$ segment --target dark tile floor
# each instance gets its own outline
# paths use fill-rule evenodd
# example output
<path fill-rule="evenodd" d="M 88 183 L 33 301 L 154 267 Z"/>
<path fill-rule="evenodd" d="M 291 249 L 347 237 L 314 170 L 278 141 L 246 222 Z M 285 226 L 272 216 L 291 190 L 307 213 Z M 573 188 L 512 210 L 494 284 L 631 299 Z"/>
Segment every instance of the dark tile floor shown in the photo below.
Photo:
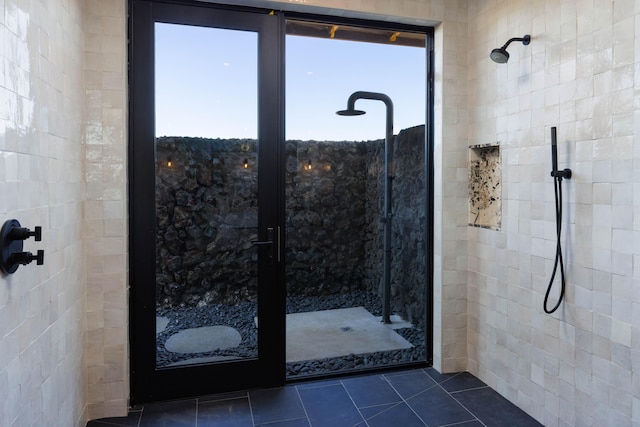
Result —
<path fill-rule="evenodd" d="M 325 381 L 302 383 L 279 388 L 209 396 L 186 400 L 149 404 L 131 411 L 127 417 L 96 420 L 88 422 L 87 427 L 127 426 L 132 427 L 304 427 L 375 427 L 454 426 L 458 427 L 501 426 L 537 426 L 541 425 L 468 372 L 442 375 L 431 368 L 427 368 Z"/>

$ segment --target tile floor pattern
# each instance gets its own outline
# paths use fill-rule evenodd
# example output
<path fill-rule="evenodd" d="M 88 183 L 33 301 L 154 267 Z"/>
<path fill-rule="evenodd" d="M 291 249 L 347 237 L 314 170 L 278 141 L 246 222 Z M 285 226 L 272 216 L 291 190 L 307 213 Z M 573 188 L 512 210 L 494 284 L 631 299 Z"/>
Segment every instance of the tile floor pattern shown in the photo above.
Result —
<path fill-rule="evenodd" d="M 86 427 L 112 427 L 117 426 L 140 427 L 318 427 L 375 427 L 454 426 L 458 427 L 537 426 L 541 425 L 474 376 L 466 372 L 442 375 L 431 368 L 427 368 L 333 380 L 304 383 L 277 388 L 208 396 L 195 399 L 149 404 L 131 410 L 127 417 L 95 420 L 89 422 Z"/>

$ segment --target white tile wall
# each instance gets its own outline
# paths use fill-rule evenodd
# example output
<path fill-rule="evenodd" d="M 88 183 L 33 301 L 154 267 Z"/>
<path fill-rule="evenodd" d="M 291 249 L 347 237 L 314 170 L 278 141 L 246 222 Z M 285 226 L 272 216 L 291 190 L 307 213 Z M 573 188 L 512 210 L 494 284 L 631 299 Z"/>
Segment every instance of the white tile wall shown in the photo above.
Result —
<path fill-rule="evenodd" d="M 122 0 L 89 0 L 84 15 L 85 33 L 84 67 L 86 121 L 84 126 L 86 199 L 84 205 L 83 229 L 86 240 L 87 343 L 88 395 L 88 417 L 92 419 L 126 414 L 129 393 L 128 370 L 128 283 L 127 248 L 126 139 L 127 104 L 126 91 L 126 2 Z"/>
<path fill-rule="evenodd" d="M 503 230 L 468 229 L 469 369 L 547 426 L 639 425 L 637 374 L 640 319 L 637 306 L 637 230 L 637 147 L 640 70 L 640 4 L 636 1 L 591 0 L 543 2 L 481 0 L 469 3 L 468 89 L 470 100 L 469 132 L 473 131 L 473 142 L 503 140 Z M 560 168 L 571 167 L 575 176 L 565 183 L 564 245 L 567 275 L 566 301 L 554 315 L 546 315 L 541 307 L 552 268 L 555 248 L 549 129 L 558 126 Z M 533 36 L 529 47 L 514 42 L 508 49 L 512 56 L 508 64 L 498 65 L 488 59 L 489 50 L 525 33 Z M 506 236 L 506 249 L 513 257 L 487 259 L 486 252 L 499 245 L 480 243 Z"/>
<path fill-rule="evenodd" d="M 0 0 L 0 27 L 3 42 L 0 47 L 0 201 L 1 221 L 16 217 L 24 226 L 42 225 L 43 242 L 25 242 L 25 250 L 45 249 L 45 265 L 20 267 L 14 275 L 0 278 L 0 426 L 49 425 L 84 426 L 86 418 L 126 414 L 128 390 L 127 374 L 126 229 L 125 207 L 126 33 L 125 0 L 71 0 L 63 2 Z"/>
<path fill-rule="evenodd" d="M 436 56 L 435 285 L 434 366 L 445 372 L 467 368 L 546 425 L 640 425 L 640 301 L 639 246 L 640 222 L 634 212 L 640 205 L 640 144 L 635 142 L 640 130 L 640 5 L 632 0 L 499 1 L 495 0 L 414 0 L 365 2 L 358 0 L 308 0 L 305 5 L 436 21 Z M 44 225 L 45 267 L 22 267 L 13 277 L 0 279 L 0 425 L 40 425 L 42 420 L 60 419 L 60 425 L 79 425 L 85 417 L 123 415 L 128 393 L 127 343 L 126 162 L 125 0 L 94 0 L 57 2 L 1 0 L 0 29 L 6 42 L 0 46 L 0 100 L 0 194 L 2 218 L 17 217 L 26 224 Z M 503 228 L 499 231 L 466 227 L 467 145 L 500 142 L 503 159 Z M 549 175 L 549 126 L 559 126 L 560 164 L 573 168 L 574 178 L 566 183 L 565 240 L 568 280 L 566 303 L 556 315 L 543 315 L 542 300 L 553 263 L 553 203 Z M 511 44 L 511 62 L 499 66 L 488 59 L 489 50 L 527 32 L 533 36 L 532 45 Z"/>
<path fill-rule="evenodd" d="M 13 275 L 0 277 L 0 426 L 84 425 L 87 378 L 84 347 L 85 331 L 84 322 L 85 304 L 82 226 L 83 176 L 83 109 L 82 70 L 83 58 L 82 1 L 55 2 L 3 0 L 0 4 L 0 198 L 0 222 L 16 217 L 26 227 L 42 226 L 42 242 L 25 241 L 25 251 L 45 250 L 44 266 L 21 266 Z"/>

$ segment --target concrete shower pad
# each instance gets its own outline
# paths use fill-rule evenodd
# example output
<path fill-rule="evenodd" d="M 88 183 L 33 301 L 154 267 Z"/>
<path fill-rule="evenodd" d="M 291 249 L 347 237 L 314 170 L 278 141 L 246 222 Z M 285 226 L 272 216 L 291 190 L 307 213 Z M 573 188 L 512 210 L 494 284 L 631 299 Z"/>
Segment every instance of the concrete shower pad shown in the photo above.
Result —
<path fill-rule="evenodd" d="M 292 362 L 342 356 L 350 354 L 361 354 L 410 348 L 414 346 L 362 307 L 288 314 L 286 318 L 287 341 L 286 350 L 286 362 Z"/>
<path fill-rule="evenodd" d="M 216 325 L 196 328 L 186 329 L 175 334 L 168 338 L 165 344 L 165 348 L 169 351 L 177 353 L 195 353 L 212 351 L 218 349 L 223 349 L 236 347 L 241 343 L 242 339 L 240 333 L 232 327 Z"/>

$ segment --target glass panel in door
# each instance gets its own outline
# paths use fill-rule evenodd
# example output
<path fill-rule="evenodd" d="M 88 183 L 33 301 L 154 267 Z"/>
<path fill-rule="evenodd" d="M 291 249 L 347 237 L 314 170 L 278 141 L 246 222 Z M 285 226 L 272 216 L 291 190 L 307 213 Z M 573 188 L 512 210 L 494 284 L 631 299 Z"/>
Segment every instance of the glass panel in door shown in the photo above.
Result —
<path fill-rule="evenodd" d="M 293 379 L 384 367 L 425 361 L 426 315 L 426 216 L 425 157 L 426 55 L 424 34 L 391 31 L 291 20 L 287 22 L 286 99 L 286 254 L 287 304 L 286 327 L 286 373 L 288 379 Z M 346 108 L 349 96 L 358 91 L 374 92 L 356 100 L 357 117 L 339 117 L 335 112 Z M 396 134 L 385 145 L 385 131 L 395 121 Z M 387 106 L 383 99 L 390 99 L 394 108 Z M 385 213 L 385 201 L 389 199 L 389 210 Z"/>
<path fill-rule="evenodd" d="M 258 240 L 258 158 L 257 151 L 258 125 L 257 86 L 258 36 L 256 32 L 165 23 L 155 23 L 155 139 L 156 178 L 155 182 L 156 218 L 156 368 L 164 368 L 256 358 L 258 354 L 258 248 L 251 243 Z"/>
<path fill-rule="evenodd" d="M 282 228 L 278 214 L 278 159 L 283 132 L 281 85 L 279 75 L 282 53 L 279 29 L 281 17 L 267 11 L 231 10 L 209 4 L 137 0 L 132 2 L 130 74 L 131 88 L 130 230 L 131 336 L 131 403 L 139 403 L 275 385 L 285 380 L 277 362 L 284 352 L 283 325 L 278 320 L 280 291 L 279 232 Z"/>

